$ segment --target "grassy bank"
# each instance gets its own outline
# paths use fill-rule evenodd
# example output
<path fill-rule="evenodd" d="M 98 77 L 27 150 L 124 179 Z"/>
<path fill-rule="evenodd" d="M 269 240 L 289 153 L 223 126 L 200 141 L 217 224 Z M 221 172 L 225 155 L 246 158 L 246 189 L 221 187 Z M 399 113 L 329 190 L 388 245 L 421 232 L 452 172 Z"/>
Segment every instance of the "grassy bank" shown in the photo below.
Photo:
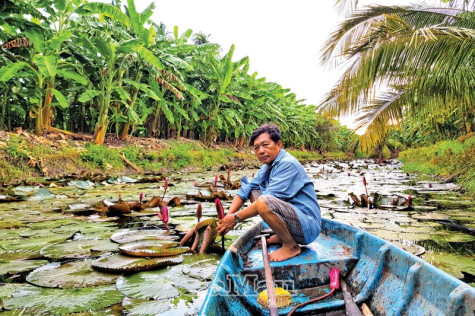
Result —
<path fill-rule="evenodd" d="M 19 135 L 4 133 L 0 146 L 0 183 L 12 183 L 43 176 L 60 178 L 65 176 L 95 174 L 120 175 L 136 173 L 132 165 L 138 168 L 145 173 L 156 173 L 163 170 L 208 169 L 225 165 L 234 165 L 255 166 L 260 165 L 250 148 L 237 148 L 225 145 L 207 147 L 200 142 L 181 139 L 175 140 L 161 140 L 142 138 L 131 138 L 127 142 L 112 140 L 105 146 L 100 146 L 90 142 L 62 138 L 38 137 L 25 133 Z M 341 152 L 324 154 L 311 151 L 289 150 L 299 161 L 307 161 L 325 159 L 341 159 L 350 158 Z"/>
<path fill-rule="evenodd" d="M 435 175 L 445 180 L 449 180 L 453 179 L 465 189 L 470 195 L 475 196 L 475 136 L 471 136 L 452 141 L 443 141 L 430 146 L 405 150 L 399 154 L 399 160 L 404 163 L 403 170 L 410 173 L 417 173 L 423 175 Z"/>

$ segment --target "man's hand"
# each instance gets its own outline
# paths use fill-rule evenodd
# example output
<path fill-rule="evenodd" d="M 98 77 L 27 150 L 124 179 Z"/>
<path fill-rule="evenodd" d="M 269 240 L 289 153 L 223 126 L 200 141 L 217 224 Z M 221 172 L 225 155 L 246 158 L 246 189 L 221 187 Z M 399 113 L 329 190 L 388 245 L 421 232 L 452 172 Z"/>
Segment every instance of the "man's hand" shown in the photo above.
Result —
<path fill-rule="evenodd" d="M 236 224 L 236 222 L 234 218 L 234 214 L 230 214 L 228 213 L 223 219 L 218 221 L 218 225 L 217 228 L 218 234 L 222 236 L 224 235 L 232 229 Z"/>

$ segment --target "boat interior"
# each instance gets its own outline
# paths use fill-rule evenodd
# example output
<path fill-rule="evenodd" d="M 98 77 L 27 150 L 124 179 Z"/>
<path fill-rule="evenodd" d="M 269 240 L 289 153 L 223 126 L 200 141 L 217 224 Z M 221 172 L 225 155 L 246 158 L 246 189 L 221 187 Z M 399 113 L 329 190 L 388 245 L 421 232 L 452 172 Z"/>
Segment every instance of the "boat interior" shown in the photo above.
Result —
<path fill-rule="evenodd" d="M 276 288 L 281 287 L 291 293 L 291 304 L 278 310 L 280 315 L 286 315 L 297 305 L 329 292 L 329 273 L 331 268 L 339 268 L 341 278 L 345 281 L 354 300 L 358 305 L 365 303 L 374 315 L 473 315 L 474 305 L 474 290 L 468 285 L 428 264 L 419 258 L 412 255 L 383 240 L 358 229 L 329 220 L 323 220 L 322 231 L 316 241 L 302 248 L 301 254 L 286 261 L 270 263 Z M 264 266 L 261 248 L 254 237 L 261 234 L 262 225 L 257 225 L 236 240 L 222 259 L 206 300 L 213 300 L 213 304 L 206 304 L 203 315 L 269 315 L 269 310 L 258 303 L 257 297 L 260 292 L 266 289 Z M 337 290 L 334 294 L 325 299 L 298 309 L 294 315 L 341 315 L 345 308 L 342 292 Z M 279 247 L 272 245 L 268 248 L 270 253 Z"/>

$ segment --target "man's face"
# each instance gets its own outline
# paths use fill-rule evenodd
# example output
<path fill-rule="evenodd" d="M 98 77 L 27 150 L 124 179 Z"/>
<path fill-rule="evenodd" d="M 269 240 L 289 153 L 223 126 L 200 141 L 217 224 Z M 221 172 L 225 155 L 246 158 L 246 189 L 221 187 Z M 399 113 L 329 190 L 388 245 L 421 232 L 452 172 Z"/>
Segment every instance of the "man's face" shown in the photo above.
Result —
<path fill-rule="evenodd" d="M 254 144 L 254 150 L 256 155 L 260 162 L 266 164 L 271 165 L 276 158 L 282 148 L 282 142 L 280 139 L 276 144 L 270 137 L 269 133 L 266 132 L 261 134 L 255 139 Z"/>

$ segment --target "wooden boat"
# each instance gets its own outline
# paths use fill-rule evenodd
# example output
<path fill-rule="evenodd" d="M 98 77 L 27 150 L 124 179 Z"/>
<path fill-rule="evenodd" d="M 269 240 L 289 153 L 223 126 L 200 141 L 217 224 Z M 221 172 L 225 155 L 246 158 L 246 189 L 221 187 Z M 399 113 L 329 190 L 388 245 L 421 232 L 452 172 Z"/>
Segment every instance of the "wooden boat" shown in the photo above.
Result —
<path fill-rule="evenodd" d="M 275 284 L 290 291 L 292 304 L 279 310 L 279 315 L 287 315 L 295 305 L 329 292 L 329 272 L 332 267 L 338 268 L 349 289 L 354 301 L 359 305 L 365 303 L 374 315 L 474 315 L 475 305 L 475 289 L 424 261 L 381 239 L 359 229 L 327 219 L 323 219 L 322 232 L 316 241 L 302 249 L 302 253 L 298 256 L 282 262 L 270 262 Z M 256 247 L 255 236 L 259 235 L 263 228 L 262 224 L 258 224 L 238 238 L 228 249 L 219 263 L 199 315 L 269 315 L 269 311 L 257 302 L 257 295 L 266 288 L 264 269 L 261 249 Z M 294 315 L 344 315 L 345 306 L 342 292 L 338 291 L 324 300 L 299 308 Z M 277 246 L 269 246 L 269 251 L 276 250 Z"/>

